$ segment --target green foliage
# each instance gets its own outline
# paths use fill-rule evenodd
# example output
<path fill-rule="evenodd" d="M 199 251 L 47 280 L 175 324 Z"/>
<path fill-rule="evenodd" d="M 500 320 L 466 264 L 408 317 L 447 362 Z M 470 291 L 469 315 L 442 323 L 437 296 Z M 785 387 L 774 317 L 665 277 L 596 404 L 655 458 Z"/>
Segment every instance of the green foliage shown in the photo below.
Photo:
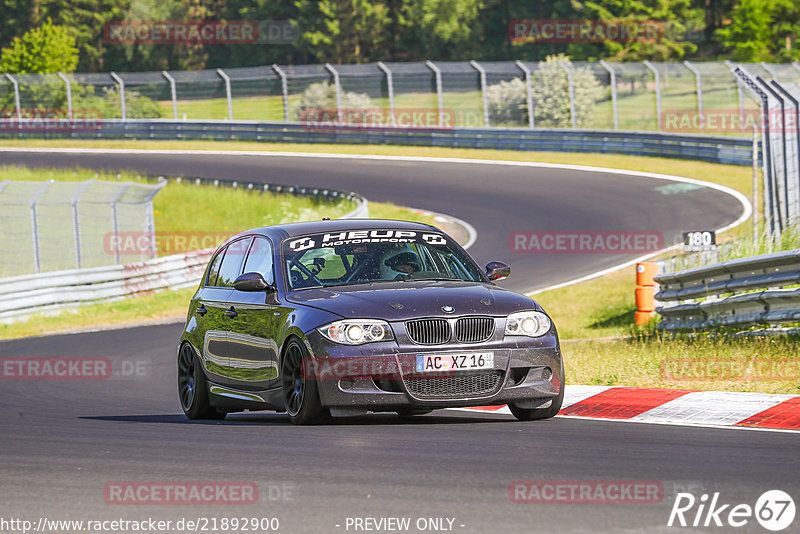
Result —
<path fill-rule="evenodd" d="M 751 62 L 770 61 L 792 61 L 800 59 L 800 50 L 797 46 L 797 37 L 800 33 L 800 6 L 793 0 L 740 0 L 731 12 L 731 24 L 716 31 L 718 37 L 724 46 L 731 54 L 734 60 Z"/>
<path fill-rule="evenodd" d="M 15 38 L 9 47 L 3 48 L 0 52 L 0 72 L 9 73 L 41 73 L 72 72 L 78 64 L 78 51 L 75 44 L 75 39 L 68 28 L 55 25 L 49 20 L 44 24 L 37 28 L 32 29 L 20 37 Z"/>
<path fill-rule="evenodd" d="M 389 18 L 389 12 L 385 2 L 373 0 L 298 0 L 294 3 L 299 13 L 296 23 L 301 31 L 301 45 L 310 51 L 316 60 L 322 62 L 359 63 L 382 58 L 382 47 L 387 42 Z"/>
<path fill-rule="evenodd" d="M 334 85 L 328 82 L 317 82 L 308 86 L 301 95 L 300 100 L 292 107 L 292 113 L 294 120 L 306 120 L 330 122 L 335 119 L 337 110 L 336 90 Z M 366 94 L 346 91 L 342 90 L 340 97 L 342 110 L 346 112 L 348 117 L 357 119 L 359 115 L 358 110 L 368 110 L 373 108 L 370 97 Z"/>
<path fill-rule="evenodd" d="M 526 124 L 528 120 L 527 103 L 527 95 L 525 83 L 522 79 L 516 78 L 510 81 L 502 81 L 487 87 L 487 101 L 489 112 L 489 118 L 491 126 L 513 126 Z"/>

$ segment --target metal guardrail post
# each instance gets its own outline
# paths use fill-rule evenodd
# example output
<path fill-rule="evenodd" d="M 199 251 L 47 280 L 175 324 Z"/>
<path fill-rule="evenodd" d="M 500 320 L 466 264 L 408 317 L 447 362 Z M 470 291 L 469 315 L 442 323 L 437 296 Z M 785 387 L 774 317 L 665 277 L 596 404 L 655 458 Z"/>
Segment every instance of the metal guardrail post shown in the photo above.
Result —
<path fill-rule="evenodd" d="M 161 72 L 163 77 L 167 80 L 170 85 L 171 96 L 173 111 L 173 116 L 175 120 L 178 120 L 177 99 L 176 83 L 174 78 L 165 70 Z"/>
<path fill-rule="evenodd" d="M 288 82 L 286 73 L 276 64 L 273 64 L 272 67 L 281 79 L 282 95 L 283 99 L 284 117 L 285 122 L 290 122 L 290 117 L 288 97 Z"/>
<path fill-rule="evenodd" d="M 695 80 L 697 100 L 697 109 L 698 113 L 702 118 L 703 110 L 703 100 L 702 81 L 702 77 L 700 71 L 693 65 L 687 60 L 682 63 L 695 75 Z"/>
<path fill-rule="evenodd" d="M 575 98 L 574 83 L 572 70 L 564 61 L 559 61 L 558 63 L 561 68 L 566 72 L 568 85 L 569 104 L 571 124 L 572 128 L 576 128 L 577 120 L 575 106 Z"/>
<path fill-rule="evenodd" d="M 221 68 L 217 68 L 216 72 L 223 80 L 225 85 L 227 106 L 228 112 L 228 120 L 233 120 L 232 100 L 230 78 Z"/>
<path fill-rule="evenodd" d="M 14 90 L 15 108 L 18 121 L 22 120 L 21 110 L 20 99 L 19 85 L 17 80 L 10 74 L 6 73 L 5 76 L 13 85 Z"/>
<path fill-rule="evenodd" d="M 332 75 L 334 79 L 337 114 L 337 122 L 341 123 L 342 119 L 341 112 L 341 90 L 339 74 L 337 70 L 329 63 L 325 63 L 325 67 Z"/>
<path fill-rule="evenodd" d="M 46 191 L 52 183 L 48 181 L 43 184 L 32 197 L 30 201 L 33 247 L 35 272 L 40 272 L 41 268 L 40 248 L 39 229 L 38 225 L 37 204 L 38 200 Z"/>
<path fill-rule="evenodd" d="M 656 67 L 649 61 L 644 61 L 643 63 L 645 67 L 653 73 L 654 78 L 656 102 L 656 107 L 658 130 L 662 132 L 662 109 L 661 98 L 660 75 Z"/>
<path fill-rule="evenodd" d="M 762 165 L 764 177 L 764 215 L 767 226 L 768 237 L 772 237 L 781 233 L 775 227 L 781 225 L 780 216 L 775 217 L 776 210 L 775 201 L 777 196 L 773 189 L 774 175 L 772 167 L 772 154 L 770 137 L 769 112 L 769 104 L 767 95 L 756 83 L 745 70 L 738 66 L 732 66 L 733 73 L 747 88 L 755 94 L 759 102 L 760 113 L 764 130 L 762 134 L 762 148 L 763 152 Z"/>
<path fill-rule="evenodd" d="M 426 65 L 434 73 L 437 96 L 437 101 L 439 120 L 439 126 L 444 127 L 444 114 L 443 99 L 442 86 L 441 71 L 434 63 L 429 60 L 426 60 Z"/>
<path fill-rule="evenodd" d="M 469 64 L 479 72 L 482 98 L 483 116 L 484 126 L 490 126 L 488 103 L 486 73 L 482 66 L 478 62 L 471 60 Z"/>
<path fill-rule="evenodd" d="M 782 164 L 782 171 L 783 185 L 782 189 L 783 197 L 783 210 L 778 211 L 785 217 L 781 219 L 782 223 L 788 221 L 793 215 L 793 208 L 790 202 L 789 193 L 787 150 L 785 111 L 785 104 L 783 99 L 761 76 L 756 76 L 756 80 L 766 89 L 771 96 L 777 100 L 780 106 L 781 128 L 781 156 L 780 161 L 773 157 L 773 161 Z M 772 114 L 770 113 L 769 117 L 771 121 Z M 779 209 L 780 207 L 780 196 L 779 198 Z"/>
<path fill-rule="evenodd" d="M 382 62 L 378 60 L 377 65 L 385 74 L 386 76 L 389 103 L 391 124 L 395 127 L 397 125 L 395 111 L 393 83 L 392 73 L 390 69 Z"/>
<path fill-rule="evenodd" d="M 784 97 L 791 101 L 795 109 L 794 127 L 790 129 L 790 133 L 794 136 L 796 144 L 795 151 L 795 163 L 793 174 L 796 180 L 795 197 L 798 203 L 795 215 L 800 215 L 800 101 L 796 98 L 779 83 L 774 80 L 770 84 L 784 95 Z M 784 124 L 785 122 L 786 112 L 784 109 Z M 796 219 L 791 222 L 796 223 L 800 220 Z"/>
<path fill-rule="evenodd" d="M 531 80 L 531 72 L 523 62 L 516 60 L 515 65 L 525 74 L 526 96 L 526 103 L 527 107 L 529 128 L 533 129 L 535 125 Z"/>
<path fill-rule="evenodd" d="M 125 84 L 122 78 L 112 71 L 110 74 L 111 78 L 118 84 L 120 93 L 121 117 L 123 121 L 127 120 L 126 107 L 125 88 Z"/>
<path fill-rule="evenodd" d="M 614 128 L 615 130 L 619 129 L 618 104 L 617 95 L 616 74 L 612 66 L 604 60 L 600 60 L 599 63 L 610 75 L 610 80 L 612 104 L 612 111 Z"/>
<path fill-rule="evenodd" d="M 66 91 L 67 103 L 68 117 L 71 121 L 73 118 L 73 112 L 72 99 L 71 84 L 68 78 L 62 72 L 58 72 L 57 74 L 61 80 L 65 83 Z"/>

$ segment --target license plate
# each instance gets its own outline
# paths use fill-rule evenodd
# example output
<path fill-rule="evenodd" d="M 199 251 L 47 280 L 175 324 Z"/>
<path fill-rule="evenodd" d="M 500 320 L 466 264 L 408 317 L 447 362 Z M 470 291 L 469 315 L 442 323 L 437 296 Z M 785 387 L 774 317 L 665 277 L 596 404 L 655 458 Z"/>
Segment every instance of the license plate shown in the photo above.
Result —
<path fill-rule="evenodd" d="M 492 352 L 477 353 L 436 355 L 416 355 L 416 372 L 432 372 L 455 371 L 469 370 L 494 369 L 494 356 Z"/>

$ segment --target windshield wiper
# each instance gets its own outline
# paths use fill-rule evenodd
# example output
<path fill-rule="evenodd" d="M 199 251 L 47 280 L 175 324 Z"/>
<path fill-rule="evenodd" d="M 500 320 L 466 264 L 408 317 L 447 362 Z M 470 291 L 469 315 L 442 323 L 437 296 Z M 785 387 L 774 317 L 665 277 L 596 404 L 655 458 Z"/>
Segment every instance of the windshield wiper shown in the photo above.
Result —
<path fill-rule="evenodd" d="M 429 277 L 419 278 L 409 277 L 401 280 L 405 281 L 466 281 L 460 278 L 442 277 Z"/>

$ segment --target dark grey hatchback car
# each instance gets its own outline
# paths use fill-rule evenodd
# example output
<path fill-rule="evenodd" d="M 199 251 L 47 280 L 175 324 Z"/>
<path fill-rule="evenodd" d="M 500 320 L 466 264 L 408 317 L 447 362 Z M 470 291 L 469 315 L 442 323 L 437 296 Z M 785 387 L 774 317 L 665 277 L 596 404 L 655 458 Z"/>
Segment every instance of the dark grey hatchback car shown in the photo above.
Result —
<path fill-rule="evenodd" d="M 361 415 L 369 411 L 417 415 L 441 408 L 507 404 L 518 420 L 546 419 L 558 414 L 564 395 L 564 369 L 556 328 L 542 308 L 530 298 L 496 286 L 495 282 L 511 274 L 508 265 L 491 261 L 483 271 L 458 244 L 435 227 L 419 223 L 362 219 L 298 223 L 247 230 L 227 240 L 215 253 L 190 304 L 178 351 L 178 387 L 181 406 L 190 419 L 222 419 L 227 413 L 248 410 L 286 411 L 294 424 L 319 423 L 333 416 Z"/>

